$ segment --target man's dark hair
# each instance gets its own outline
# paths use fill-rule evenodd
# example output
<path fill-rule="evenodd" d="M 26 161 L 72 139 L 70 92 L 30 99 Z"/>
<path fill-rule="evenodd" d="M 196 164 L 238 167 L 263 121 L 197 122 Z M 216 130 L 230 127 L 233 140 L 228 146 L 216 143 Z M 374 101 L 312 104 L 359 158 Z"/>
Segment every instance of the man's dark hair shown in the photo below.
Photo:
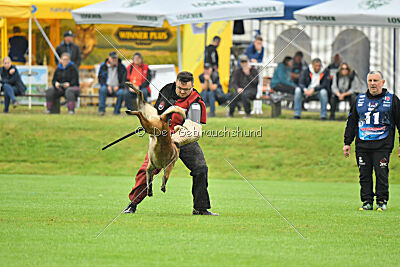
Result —
<path fill-rule="evenodd" d="M 262 35 L 257 35 L 255 38 L 255 40 L 263 41 L 262 37 L 260 36 Z"/>
<path fill-rule="evenodd" d="M 178 80 L 183 83 L 186 83 L 190 81 L 192 84 L 192 85 L 194 84 L 194 80 L 193 75 L 192 73 L 185 71 L 183 71 L 179 73 L 178 72 L 177 79 Z"/>
<path fill-rule="evenodd" d="M 213 39 L 213 41 L 219 41 L 222 39 L 218 36 L 214 36 Z"/>
<path fill-rule="evenodd" d="M 293 59 L 292 57 L 288 56 L 287 56 L 283 59 L 282 63 L 286 66 L 287 66 L 289 61 Z"/>
<path fill-rule="evenodd" d="M 14 26 L 13 29 L 13 33 L 21 33 L 21 28 L 17 26 Z"/>
<path fill-rule="evenodd" d="M 312 64 L 317 63 L 322 63 L 321 59 L 319 58 L 315 58 L 312 60 Z"/>
<path fill-rule="evenodd" d="M 297 51 L 294 56 L 295 57 L 299 56 L 302 57 L 304 56 L 302 52 L 301 51 Z"/>

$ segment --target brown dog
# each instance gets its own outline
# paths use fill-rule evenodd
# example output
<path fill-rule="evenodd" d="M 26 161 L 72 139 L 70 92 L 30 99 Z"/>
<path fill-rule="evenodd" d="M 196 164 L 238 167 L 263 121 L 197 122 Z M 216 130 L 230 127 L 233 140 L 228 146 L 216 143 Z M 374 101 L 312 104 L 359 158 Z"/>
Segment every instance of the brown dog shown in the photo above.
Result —
<path fill-rule="evenodd" d="M 125 83 L 137 93 L 138 111 L 126 111 L 127 114 L 138 116 L 142 126 L 149 135 L 150 139 L 148 154 L 149 162 L 146 172 L 147 192 L 147 196 L 152 196 L 152 187 L 153 171 L 164 168 L 164 172 L 161 189 L 164 193 L 166 190 L 166 184 L 175 163 L 179 156 L 179 149 L 173 141 L 172 143 L 168 120 L 168 115 L 174 113 L 179 113 L 184 120 L 186 117 L 185 111 L 181 108 L 176 106 L 172 106 L 166 110 L 163 114 L 158 115 L 157 110 L 151 105 L 145 102 L 143 97 L 143 93 L 132 84 L 128 82 Z"/>

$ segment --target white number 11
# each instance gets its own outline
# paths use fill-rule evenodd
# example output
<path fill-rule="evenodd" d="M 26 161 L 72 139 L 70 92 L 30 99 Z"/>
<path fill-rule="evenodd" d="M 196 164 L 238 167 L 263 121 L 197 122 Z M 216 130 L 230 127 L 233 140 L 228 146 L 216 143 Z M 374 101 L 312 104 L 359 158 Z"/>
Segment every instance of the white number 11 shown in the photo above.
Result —
<path fill-rule="evenodd" d="M 374 118 L 374 123 L 372 124 L 379 124 L 379 112 L 376 112 L 372 114 Z M 370 124 L 371 123 L 371 119 L 370 112 L 366 112 L 368 113 L 365 113 L 366 119 L 367 117 L 366 121 L 366 124 Z"/>

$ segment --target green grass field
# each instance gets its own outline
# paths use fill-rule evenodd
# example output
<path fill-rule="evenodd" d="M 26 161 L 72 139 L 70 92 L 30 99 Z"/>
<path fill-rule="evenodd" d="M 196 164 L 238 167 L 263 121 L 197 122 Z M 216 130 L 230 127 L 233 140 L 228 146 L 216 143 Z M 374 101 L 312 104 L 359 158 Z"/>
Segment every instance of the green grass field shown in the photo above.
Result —
<path fill-rule="evenodd" d="M 43 265 L 69 266 L 84 265 L 116 265 L 219 266 L 246 265 L 252 266 L 281 265 L 300 266 L 364 266 L 368 265 L 395 266 L 400 262 L 398 251 L 400 243 L 400 161 L 394 152 L 391 159 L 390 194 L 389 209 L 383 213 L 358 211 L 359 197 L 358 173 L 354 157 L 345 160 L 342 154 L 344 121 L 326 122 L 315 120 L 319 114 L 306 114 L 309 120 L 289 121 L 290 111 L 284 111 L 283 119 L 255 118 L 245 120 L 240 118 L 228 120 L 223 117 L 223 109 L 218 109 L 219 118 L 210 119 L 206 127 L 210 130 L 231 129 L 262 130 L 262 137 L 244 138 L 220 138 L 204 137 L 201 142 L 209 167 L 209 189 L 213 211 L 220 213 L 220 217 L 192 216 L 191 180 L 188 172 L 180 161 L 173 171 L 165 194 L 160 191 L 160 177 L 155 178 L 154 197 L 144 200 L 134 215 L 121 215 L 98 239 L 94 238 L 129 202 L 127 196 L 133 183 L 134 175 L 141 164 L 147 149 L 148 138 L 135 136 L 105 151 L 101 151 L 101 147 L 136 128 L 139 122 L 133 117 L 108 115 L 104 117 L 93 116 L 95 109 L 80 109 L 75 116 L 60 115 L 50 116 L 42 115 L 38 107 L 31 112 L 19 107 L 15 114 L 0 115 L 0 266 Z M 266 198 L 307 238 L 300 236 L 224 161 L 225 157 L 263 193 Z"/>

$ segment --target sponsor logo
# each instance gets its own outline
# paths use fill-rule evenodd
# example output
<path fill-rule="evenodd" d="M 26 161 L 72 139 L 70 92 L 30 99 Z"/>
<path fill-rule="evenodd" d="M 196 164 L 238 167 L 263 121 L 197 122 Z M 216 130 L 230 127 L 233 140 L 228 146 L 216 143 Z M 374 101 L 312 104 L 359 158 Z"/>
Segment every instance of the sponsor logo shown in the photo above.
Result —
<path fill-rule="evenodd" d="M 122 5 L 122 7 L 128 8 L 144 4 L 148 1 L 146 0 L 129 0 L 131 1 L 124 2 Z"/>
<path fill-rule="evenodd" d="M 88 13 L 84 14 L 80 14 L 81 18 L 84 19 L 100 19 L 103 17 L 99 14 L 93 14 Z"/>
<path fill-rule="evenodd" d="M 386 128 L 386 126 L 382 126 L 384 127 L 369 127 L 361 128 L 362 131 L 384 131 Z"/>
<path fill-rule="evenodd" d="M 218 1 L 212 0 L 204 0 L 206 1 L 192 3 L 191 5 L 195 7 L 204 7 L 217 6 L 232 5 L 236 4 L 240 4 L 243 2 L 239 0 L 222 0 Z"/>
<path fill-rule="evenodd" d="M 161 101 L 158 107 L 158 111 L 159 109 L 160 111 L 164 109 L 165 105 L 165 102 L 163 101 Z"/>
<path fill-rule="evenodd" d="M 392 1 L 390 0 L 361 0 L 358 5 L 360 9 L 364 9 L 368 10 L 371 9 L 376 9 L 379 7 L 389 4 Z"/>
<path fill-rule="evenodd" d="M 309 21 L 336 21 L 336 17 L 332 16 L 306 16 L 306 20 Z"/>
<path fill-rule="evenodd" d="M 158 20 L 157 16 L 153 16 L 141 15 L 137 15 L 136 18 L 139 21 L 156 21 Z"/>
<path fill-rule="evenodd" d="M 387 167 L 388 166 L 388 162 L 386 158 L 384 158 L 380 160 L 380 167 Z"/>
<path fill-rule="evenodd" d="M 190 13 L 177 15 L 176 18 L 178 20 L 196 19 L 203 18 L 203 13 L 199 12 L 200 13 Z"/>
<path fill-rule="evenodd" d="M 395 24 L 400 24 L 400 17 L 388 17 L 387 19 L 388 23 Z"/>
<path fill-rule="evenodd" d="M 155 42 L 160 43 L 164 43 L 170 40 L 172 35 L 168 28 L 143 27 L 134 27 L 136 26 L 128 28 L 120 28 L 116 31 L 115 35 L 118 40 L 123 41 L 132 41 L 139 45 L 149 45 L 155 43 Z"/>
<path fill-rule="evenodd" d="M 370 102 L 368 105 L 368 107 L 371 107 L 373 108 L 378 104 L 374 102 Z"/>
<path fill-rule="evenodd" d="M 385 101 L 390 101 L 390 97 L 388 96 L 386 96 L 385 99 Z"/>
<path fill-rule="evenodd" d="M 252 13 L 263 13 L 272 12 L 276 12 L 277 10 L 275 6 L 267 6 L 263 7 L 259 7 L 249 8 L 249 12 Z"/>
<path fill-rule="evenodd" d="M 359 165 L 365 166 L 367 164 L 362 160 L 364 159 L 360 156 L 359 155 L 359 159 L 358 162 L 359 160 Z"/>
<path fill-rule="evenodd" d="M 70 8 L 50 8 L 50 12 L 59 13 L 67 13 L 67 12 L 69 13 L 74 9 Z"/>

